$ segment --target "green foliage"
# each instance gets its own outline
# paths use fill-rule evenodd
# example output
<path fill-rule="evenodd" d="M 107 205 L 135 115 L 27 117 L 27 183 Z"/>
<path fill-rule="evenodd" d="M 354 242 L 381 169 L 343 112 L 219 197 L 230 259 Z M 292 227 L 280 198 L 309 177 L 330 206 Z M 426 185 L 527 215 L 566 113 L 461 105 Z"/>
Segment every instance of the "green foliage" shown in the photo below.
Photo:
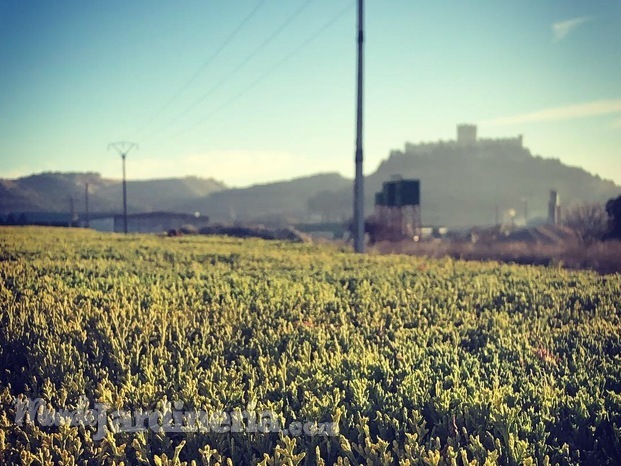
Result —
<path fill-rule="evenodd" d="M 621 460 L 621 277 L 554 269 L 398 256 L 358 256 L 324 246 L 205 237 L 118 236 L 67 230 L 16 228 L 0 230 L 0 464 L 97 464 L 214 465 L 238 464 L 293 465 L 357 464 L 450 465 L 505 464 L 619 464 Z M 118 408 L 157 408 L 163 400 L 182 401 L 186 409 L 223 410 L 250 409 L 275 411 L 285 426 L 297 421 L 338 422 L 339 431 L 336 436 L 247 433 L 110 433 L 101 441 L 94 440 L 94 427 L 15 425 L 15 398 L 43 398 L 54 407 L 77 407 L 82 397 Z"/>

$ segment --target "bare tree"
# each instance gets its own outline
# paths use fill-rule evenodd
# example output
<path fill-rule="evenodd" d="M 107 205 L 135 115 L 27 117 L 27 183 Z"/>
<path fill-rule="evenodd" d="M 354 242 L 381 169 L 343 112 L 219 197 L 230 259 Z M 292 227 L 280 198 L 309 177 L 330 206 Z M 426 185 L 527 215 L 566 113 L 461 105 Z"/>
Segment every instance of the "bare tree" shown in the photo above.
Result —
<path fill-rule="evenodd" d="M 597 204 L 581 204 L 571 209 L 565 214 L 563 223 L 574 230 L 583 242 L 588 244 L 602 240 L 608 232 L 608 216 L 604 206 Z"/>

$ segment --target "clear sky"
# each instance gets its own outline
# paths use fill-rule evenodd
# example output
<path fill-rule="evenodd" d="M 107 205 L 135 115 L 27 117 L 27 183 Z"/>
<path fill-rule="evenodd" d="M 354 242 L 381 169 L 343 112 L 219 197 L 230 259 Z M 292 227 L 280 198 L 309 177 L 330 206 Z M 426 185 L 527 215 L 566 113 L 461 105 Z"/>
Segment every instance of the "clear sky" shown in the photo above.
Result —
<path fill-rule="evenodd" d="M 120 157 L 107 149 L 108 143 L 128 139 L 141 145 L 127 157 L 129 179 L 193 175 L 215 178 L 236 186 L 334 170 L 352 178 L 355 129 L 355 1 L 343 0 L 0 0 L 0 177 L 14 177 L 40 171 L 97 171 L 108 177 L 121 177 Z M 454 139 L 456 123 L 477 123 L 481 137 L 523 136 L 532 153 L 558 159 L 621 183 L 621 2 L 614 0 L 490 0 L 462 1 L 366 0 L 365 172 L 372 172 L 391 149 L 402 148 L 405 141 L 416 142 Z"/>

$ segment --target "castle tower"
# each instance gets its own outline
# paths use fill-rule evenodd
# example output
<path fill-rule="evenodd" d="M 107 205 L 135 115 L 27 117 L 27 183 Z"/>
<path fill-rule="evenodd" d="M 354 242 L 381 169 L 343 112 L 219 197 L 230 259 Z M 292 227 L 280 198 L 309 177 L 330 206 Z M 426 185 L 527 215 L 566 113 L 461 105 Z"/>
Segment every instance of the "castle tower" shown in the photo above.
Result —
<path fill-rule="evenodd" d="M 463 145 L 468 145 L 475 144 L 477 140 L 477 126 L 470 124 L 462 124 L 457 126 L 457 140 L 458 144 Z"/>

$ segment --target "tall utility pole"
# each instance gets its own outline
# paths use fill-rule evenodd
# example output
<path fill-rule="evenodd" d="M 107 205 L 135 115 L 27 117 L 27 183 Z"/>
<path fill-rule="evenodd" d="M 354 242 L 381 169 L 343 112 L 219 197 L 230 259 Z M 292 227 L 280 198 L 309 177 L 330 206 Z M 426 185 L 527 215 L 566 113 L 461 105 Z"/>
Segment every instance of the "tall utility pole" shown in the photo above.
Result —
<path fill-rule="evenodd" d="M 124 233 L 127 234 L 128 232 L 127 205 L 126 178 L 126 172 L 125 163 L 127 154 L 134 148 L 138 148 L 138 144 L 131 142 L 123 141 L 109 144 L 108 149 L 112 148 L 116 150 L 122 158 L 123 180 L 123 211 Z"/>
<path fill-rule="evenodd" d="M 364 222 L 364 187 L 363 164 L 363 79 L 364 25 L 364 0 L 358 0 L 358 20 L 357 55 L 358 59 L 357 68 L 357 108 L 356 131 L 355 170 L 354 201 L 354 247 L 356 253 L 364 253 L 364 239 L 365 235 Z"/>
<path fill-rule="evenodd" d="M 87 181 L 85 184 L 85 228 L 89 228 L 89 184 Z"/>

